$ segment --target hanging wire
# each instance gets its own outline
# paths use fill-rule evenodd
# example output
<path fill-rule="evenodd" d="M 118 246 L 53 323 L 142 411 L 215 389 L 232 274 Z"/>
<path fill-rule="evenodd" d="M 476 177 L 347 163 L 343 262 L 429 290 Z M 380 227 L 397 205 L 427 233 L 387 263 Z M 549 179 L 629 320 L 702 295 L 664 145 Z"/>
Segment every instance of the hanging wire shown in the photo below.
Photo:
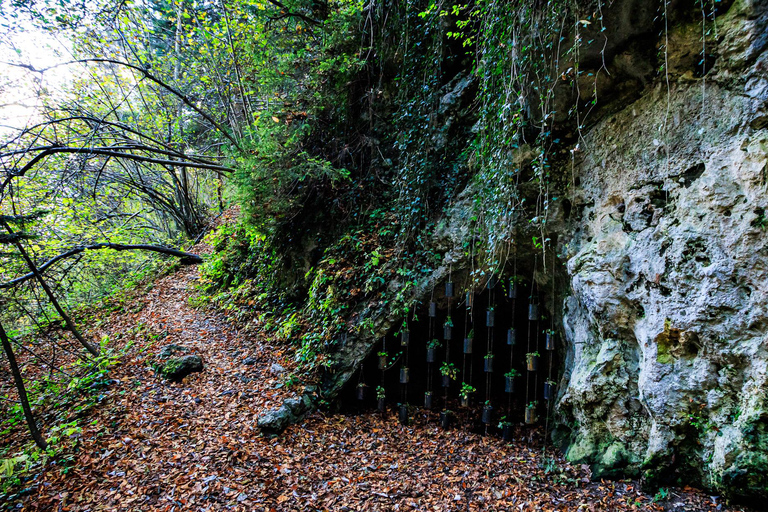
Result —
<path fill-rule="evenodd" d="M 427 391 L 433 392 L 433 364 L 430 360 L 427 365 L 427 372 L 428 376 L 427 381 Z M 434 321 L 436 317 L 429 314 L 429 323 L 428 348 L 432 342 L 434 338 Z M 431 309 L 434 302 L 434 286 L 431 293 L 430 302 L 431 300 L 430 309 Z"/>
<path fill-rule="evenodd" d="M 532 329 L 535 334 L 537 326 L 534 321 L 531 321 L 529 316 L 527 338 L 526 359 L 530 353 L 531 355 Z M 538 255 L 534 255 L 534 264 L 531 279 L 531 290 L 529 298 L 529 306 L 534 297 L 536 284 L 535 277 L 538 261 Z M 525 407 L 526 412 L 531 404 L 530 395 L 530 390 L 531 372 L 526 370 L 526 376 Z M 534 395 L 535 392 L 537 380 L 534 380 Z"/>
<path fill-rule="evenodd" d="M 356 398 L 361 401 L 365 399 L 364 391 L 365 383 L 363 371 L 363 364 L 362 361 L 359 365 L 358 380 L 356 391 Z"/>
<path fill-rule="evenodd" d="M 517 256 L 516 233 L 515 234 L 515 247 L 513 255 L 513 280 L 509 283 L 511 288 L 516 286 L 517 272 Z M 517 294 L 515 293 L 512 299 L 512 312 L 511 316 L 512 320 L 511 329 L 515 328 Z M 508 393 L 507 408 L 507 421 L 511 421 L 512 415 L 512 401 L 513 393 Z M 514 344 L 510 345 L 509 368 L 510 373 L 514 368 Z M 514 383 L 514 377 L 512 377 L 513 381 Z"/>
<path fill-rule="evenodd" d="M 466 305 L 464 313 L 464 324 L 463 343 L 466 344 L 467 343 L 469 327 L 469 312 L 471 305 L 471 290 L 466 291 Z M 467 359 L 467 355 L 466 350 L 463 350 L 461 377 L 463 383 L 467 382 L 466 377 Z"/>
<path fill-rule="evenodd" d="M 445 355 L 445 362 L 446 368 L 450 363 L 450 346 L 451 342 L 452 332 L 450 333 L 451 337 L 444 337 L 446 346 Z M 448 312 L 446 322 L 446 327 L 451 318 L 452 299 L 448 296 Z M 449 386 L 444 386 L 444 400 L 445 408 L 447 411 L 448 396 Z M 448 282 L 452 282 L 452 264 L 449 264 L 449 271 Z M 450 384 L 450 375 L 448 378 Z"/>
<path fill-rule="evenodd" d="M 555 253 L 554 255 L 555 249 L 553 245 L 552 266 L 552 275 L 551 273 L 552 289 L 551 293 L 552 297 L 550 315 L 550 326 L 549 331 L 551 336 L 554 336 L 555 318 Z M 545 428 L 543 446 L 543 453 L 546 459 L 546 453 L 548 434 L 548 429 L 549 421 L 553 406 L 554 400 L 554 387 L 549 384 L 549 398 L 546 404 L 546 409 Z M 547 383 L 552 382 L 553 358 L 554 357 L 553 350 L 548 350 L 548 370 Z"/>
<path fill-rule="evenodd" d="M 483 410 L 485 413 L 486 407 L 490 407 L 491 402 L 493 359 L 493 337 L 495 321 L 494 301 L 495 289 L 494 273 L 491 273 L 488 283 L 489 291 L 489 299 L 486 317 L 487 332 L 486 365 L 491 365 L 486 368 L 485 376 L 486 380 L 485 385 L 485 401 Z M 489 421 L 485 423 L 485 433 L 488 434 L 488 427 L 490 423 L 490 417 Z"/>
<path fill-rule="evenodd" d="M 383 391 L 385 384 L 385 372 L 387 366 L 386 361 L 382 368 L 380 368 L 381 377 L 381 381 L 380 386 Z M 385 335 L 382 339 L 382 353 L 386 353 L 386 338 Z M 385 407 L 380 407 L 380 411 L 383 415 L 385 411 Z M 378 401 L 378 389 L 377 391 L 377 403 Z"/>

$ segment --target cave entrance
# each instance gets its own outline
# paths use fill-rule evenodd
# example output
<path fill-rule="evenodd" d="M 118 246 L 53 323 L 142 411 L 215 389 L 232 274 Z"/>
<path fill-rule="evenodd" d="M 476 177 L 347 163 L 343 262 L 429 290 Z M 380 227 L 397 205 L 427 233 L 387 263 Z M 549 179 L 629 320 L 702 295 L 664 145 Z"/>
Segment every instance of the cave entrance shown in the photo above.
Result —
<path fill-rule="evenodd" d="M 482 289 L 472 292 L 462 291 L 451 281 L 436 287 L 429 302 L 417 310 L 412 318 L 386 335 L 366 359 L 341 396 L 343 406 L 350 412 L 384 406 L 400 408 L 401 422 L 420 408 L 473 418 L 469 423 L 484 431 L 500 429 L 508 436 L 514 426 L 524 423 L 535 427 L 543 422 L 556 395 L 556 381 L 560 362 L 554 333 L 550 331 L 551 313 L 531 294 L 531 285 L 517 278 L 490 278 Z"/>

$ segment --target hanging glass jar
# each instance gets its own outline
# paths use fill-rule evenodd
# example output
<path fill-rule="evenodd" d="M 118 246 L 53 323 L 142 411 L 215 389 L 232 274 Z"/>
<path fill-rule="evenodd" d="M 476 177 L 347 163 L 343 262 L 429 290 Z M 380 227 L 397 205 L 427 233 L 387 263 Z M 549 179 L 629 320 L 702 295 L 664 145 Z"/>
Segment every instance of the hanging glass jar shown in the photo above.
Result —
<path fill-rule="evenodd" d="M 517 280 L 513 277 L 514 278 L 510 279 L 508 291 L 508 298 L 511 299 L 516 299 L 518 296 L 518 287 Z"/>
<path fill-rule="evenodd" d="M 489 327 L 494 327 L 495 321 L 495 312 L 493 308 L 489 308 L 487 311 L 486 316 L 486 326 Z"/>
<path fill-rule="evenodd" d="M 507 334 L 507 345 L 510 346 L 514 346 L 516 343 L 516 329 L 513 327 L 508 329 Z"/>
<path fill-rule="evenodd" d="M 505 393 L 513 393 L 514 391 L 514 377 L 510 375 L 505 375 Z"/>
<path fill-rule="evenodd" d="M 482 413 L 482 423 L 486 424 L 487 425 L 491 423 L 492 419 L 493 408 L 490 404 L 486 403 L 483 408 Z"/>
<path fill-rule="evenodd" d="M 491 289 L 495 288 L 498 283 L 498 277 L 494 274 L 492 274 L 489 278 L 487 282 L 487 289 L 489 290 L 493 290 Z"/>
<path fill-rule="evenodd" d="M 512 424 L 508 422 L 504 422 L 502 426 L 502 438 L 503 440 L 508 442 L 512 441 L 513 436 L 512 433 Z"/>
<path fill-rule="evenodd" d="M 473 292 L 469 291 L 467 292 L 466 293 L 466 297 L 465 302 L 466 300 L 466 307 L 469 309 L 473 307 L 474 299 Z"/>
<path fill-rule="evenodd" d="M 404 404 L 400 406 L 399 413 L 399 420 L 402 425 L 407 426 L 409 422 L 408 407 L 408 406 Z"/>
<path fill-rule="evenodd" d="M 466 354 L 472 354 L 473 348 L 473 338 L 471 337 L 466 337 L 465 339 L 464 337 L 463 353 Z"/>
<path fill-rule="evenodd" d="M 358 383 L 356 390 L 356 393 L 357 399 L 361 401 L 365 399 L 365 392 L 366 384 L 362 383 Z"/>
<path fill-rule="evenodd" d="M 494 355 L 492 354 L 487 354 L 484 358 L 484 371 L 488 373 L 494 372 L 493 371 L 493 365 Z"/>
<path fill-rule="evenodd" d="M 388 356 L 387 352 L 379 352 L 378 355 L 378 369 L 381 370 L 386 370 L 388 365 Z"/>
<path fill-rule="evenodd" d="M 528 316 L 529 321 L 535 321 L 539 320 L 539 316 L 540 314 L 539 310 L 539 306 L 537 302 L 533 302 L 537 299 L 534 297 L 529 305 Z"/>
<path fill-rule="evenodd" d="M 429 307 L 429 317 L 433 318 L 437 316 L 437 304 L 434 302 L 430 302 Z"/>
<path fill-rule="evenodd" d="M 409 345 L 410 339 L 410 331 L 408 330 L 403 330 L 401 334 L 401 346 L 406 347 Z"/>
<path fill-rule="evenodd" d="M 433 398 L 433 394 L 431 391 L 427 391 L 426 393 L 425 391 L 424 402 L 424 408 L 426 409 L 430 409 L 432 408 Z"/>
<path fill-rule="evenodd" d="M 444 325 L 444 339 L 447 340 L 451 340 L 452 338 L 452 331 L 453 323 L 450 317 L 448 317 Z"/>
<path fill-rule="evenodd" d="M 400 383 L 403 384 L 407 384 L 409 381 L 409 368 L 405 367 L 401 367 L 400 372 Z"/>
<path fill-rule="evenodd" d="M 448 298 L 453 298 L 454 294 L 454 283 L 452 282 L 446 282 L 445 285 L 445 296 Z"/>
<path fill-rule="evenodd" d="M 525 424 L 534 424 L 536 421 L 536 403 L 532 402 L 526 406 L 525 413 Z"/>
<path fill-rule="evenodd" d="M 553 331 L 549 330 L 548 330 L 546 334 L 546 350 L 547 350 L 551 351 L 555 349 L 555 335 Z"/>
<path fill-rule="evenodd" d="M 537 371 L 538 369 L 539 354 L 540 353 L 536 352 L 526 354 L 526 358 L 527 368 L 528 371 Z"/>
<path fill-rule="evenodd" d="M 549 380 L 544 383 L 544 385 L 543 396 L 545 400 L 549 400 L 553 398 L 554 397 L 554 393 L 555 385 L 554 381 Z"/>
<path fill-rule="evenodd" d="M 450 424 L 450 412 L 448 411 L 441 411 L 440 416 L 440 423 L 441 427 L 445 429 L 449 428 Z"/>

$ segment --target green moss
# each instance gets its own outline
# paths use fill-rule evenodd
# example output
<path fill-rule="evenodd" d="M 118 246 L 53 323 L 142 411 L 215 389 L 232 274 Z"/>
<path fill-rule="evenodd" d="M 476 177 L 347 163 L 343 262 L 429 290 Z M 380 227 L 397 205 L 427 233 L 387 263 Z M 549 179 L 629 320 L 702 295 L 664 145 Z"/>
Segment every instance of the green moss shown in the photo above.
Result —
<path fill-rule="evenodd" d="M 691 359 L 696 357 L 698 353 L 699 342 L 696 333 L 688 331 L 683 331 L 677 328 L 672 327 L 670 319 L 665 319 L 664 329 L 654 340 L 657 346 L 657 355 L 656 359 L 658 363 L 667 364 L 672 364 L 675 360 L 682 359 Z"/>
<path fill-rule="evenodd" d="M 768 498 L 768 453 L 751 451 L 740 454 L 736 459 L 733 465 L 722 474 L 721 482 L 722 490 L 730 498 L 763 500 Z"/>
<path fill-rule="evenodd" d="M 164 377 L 168 377 L 176 373 L 180 369 L 183 364 L 182 360 L 179 358 L 170 358 L 166 363 L 161 369 L 161 373 Z"/>
<path fill-rule="evenodd" d="M 590 438 L 584 437 L 580 437 L 577 441 L 569 446 L 566 452 L 566 457 L 569 462 L 578 463 L 585 463 L 592 462 L 594 455 L 597 450 L 597 448 Z"/>
<path fill-rule="evenodd" d="M 768 419 L 764 418 L 765 413 L 757 414 L 758 421 L 747 424 L 742 430 L 745 442 L 744 451 L 737 456 L 733 464 L 723 472 L 719 486 L 727 496 L 735 498 L 743 498 L 759 500 L 768 499 Z"/>

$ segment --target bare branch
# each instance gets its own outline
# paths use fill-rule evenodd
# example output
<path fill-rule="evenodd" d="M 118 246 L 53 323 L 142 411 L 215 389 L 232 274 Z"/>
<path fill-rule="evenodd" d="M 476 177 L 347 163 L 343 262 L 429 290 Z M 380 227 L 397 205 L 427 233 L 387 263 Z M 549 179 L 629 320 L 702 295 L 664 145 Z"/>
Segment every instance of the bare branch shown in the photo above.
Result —
<path fill-rule="evenodd" d="M 118 251 L 141 250 L 149 251 L 176 257 L 180 258 L 181 264 L 199 264 L 203 262 L 202 258 L 198 255 L 162 246 L 145 244 L 130 244 L 100 243 L 92 245 L 76 247 L 54 257 L 37 268 L 38 273 L 42 273 L 59 262 L 65 259 L 76 255 L 86 251 L 104 249 L 110 249 Z M 4 289 L 11 288 L 36 276 L 31 272 L 0 285 L 0 289 Z"/>
<path fill-rule="evenodd" d="M 200 115 L 209 122 L 227 138 L 238 150 L 242 151 L 242 149 L 234 137 L 230 134 L 217 122 L 207 113 L 192 103 L 188 97 L 180 91 L 167 83 L 151 74 L 147 69 L 136 65 L 114 59 L 102 58 L 87 58 L 64 62 L 44 68 L 36 68 L 30 65 L 6 62 L 4 64 L 12 66 L 24 68 L 37 73 L 41 73 L 54 68 L 74 64 L 101 63 L 116 65 L 132 69 L 177 97 L 186 105 Z M 270 2 L 282 8 L 280 3 L 275 0 L 270 0 Z M 296 14 L 301 19 L 312 20 L 301 15 Z M 311 21 L 317 23 L 317 21 Z"/>

